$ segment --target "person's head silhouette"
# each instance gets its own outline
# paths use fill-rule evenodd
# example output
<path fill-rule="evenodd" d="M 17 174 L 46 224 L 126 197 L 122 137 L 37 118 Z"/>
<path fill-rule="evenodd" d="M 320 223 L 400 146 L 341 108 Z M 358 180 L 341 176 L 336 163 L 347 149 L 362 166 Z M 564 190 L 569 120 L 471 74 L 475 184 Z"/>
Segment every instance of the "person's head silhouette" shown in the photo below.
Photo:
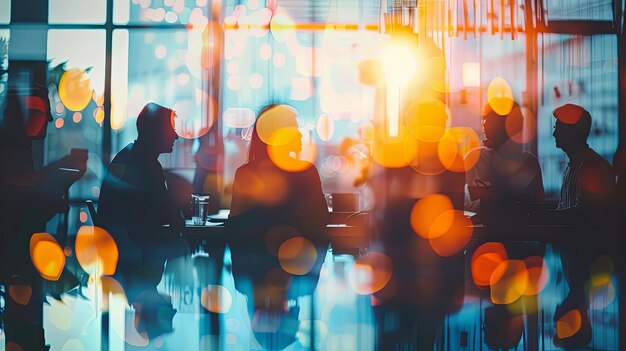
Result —
<path fill-rule="evenodd" d="M 156 154 L 169 153 L 173 151 L 173 142 L 179 138 L 173 126 L 173 121 L 176 113 L 172 110 L 152 102 L 145 105 L 137 118 L 136 124 L 138 133 L 138 141 L 143 145 L 147 146 L 149 150 Z"/>
<path fill-rule="evenodd" d="M 52 121 L 52 116 L 50 110 L 50 104 L 48 96 L 48 90 L 45 86 L 35 85 L 30 86 L 18 87 L 14 86 L 10 87 L 7 94 L 7 101 L 1 128 L 3 136 L 15 138 L 43 139 L 46 135 L 48 122 Z"/>
<path fill-rule="evenodd" d="M 248 162 L 265 160 L 269 160 L 268 147 L 269 143 L 277 150 L 288 153 L 298 153 L 302 151 L 302 135 L 298 129 L 297 112 L 291 106 L 276 104 L 272 104 L 263 109 L 259 114 L 252 133 Z"/>
<path fill-rule="evenodd" d="M 553 135 L 557 147 L 563 149 L 566 153 L 580 149 L 587 146 L 587 139 L 590 132 L 592 121 L 590 113 L 580 106 L 572 104 L 566 104 L 555 109 L 553 114 L 556 119 Z"/>
<path fill-rule="evenodd" d="M 486 138 L 483 142 L 487 147 L 496 149 L 506 143 L 510 138 L 509 131 L 507 131 L 507 122 L 509 119 L 517 117 L 521 120 L 521 116 L 516 116 L 516 114 L 521 114 L 521 110 L 519 104 L 513 101 L 513 105 L 510 111 L 507 115 L 502 115 L 493 110 L 490 104 L 486 104 L 483 111 L 483 130 Z"/>

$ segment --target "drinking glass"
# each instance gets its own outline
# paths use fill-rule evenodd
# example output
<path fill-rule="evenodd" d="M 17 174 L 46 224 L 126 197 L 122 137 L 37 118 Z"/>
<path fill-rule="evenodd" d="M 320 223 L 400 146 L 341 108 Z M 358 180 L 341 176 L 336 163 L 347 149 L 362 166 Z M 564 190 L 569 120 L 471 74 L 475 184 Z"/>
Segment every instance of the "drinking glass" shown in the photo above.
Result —
<path fill-rule="evenodd" d="M 192 217 L 192 221 L 194 225 L 205 225 L 208 217 L 209 207 L 209 201 L 210 195 L 206 194 L 199 193 L 195 194 L 192 194 L 192 200 L 194 204 L 194 213 Z"/>

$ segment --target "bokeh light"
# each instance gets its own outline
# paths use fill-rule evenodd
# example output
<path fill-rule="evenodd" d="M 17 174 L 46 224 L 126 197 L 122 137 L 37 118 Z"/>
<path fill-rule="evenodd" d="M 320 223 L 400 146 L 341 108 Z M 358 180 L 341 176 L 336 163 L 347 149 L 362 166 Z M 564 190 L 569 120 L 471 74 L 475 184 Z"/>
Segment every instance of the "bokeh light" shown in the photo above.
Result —
<path fill-rule="evenodd" d="M 487 100 L 489 105 L 493 111 L 502 116 L 508 115 L 513 107 L 514 103 L 514 99 L 512 90 L 510 86 L 506 80 L 501 77 L 495 77 L 490 83 L 487 90 Z"/>
<path fill-rule="evenodd" d="M 99 276 L 102 275 L 113 275 L 116 269 L 118 258 L 118 250 L 115 242 L 109 233 L 102 228 L 95 226 L 81 226 L 76 236 L 75 247 L 76 256 L 82 268 L 91 275 Z"/>
<path fill-rule="evenodd" d="M 523 294 L 527 296 L 531 296 L 538 295 L 545 288 L 549 280 L 549 273 L 547 265 L 543 257 L 539 256 L 531 256 L 524 259 L 527 268 L 528 274 L 528 282 L 526 290 Z"/>
<path fill-rule="evenodd" d="M 97 123 L 101 124 L 104 120 L 105 115 L 104 112 L 104 108 L 102 107 L 97 107 L 93 112 L 94 119 L 96 122 Z"/>
<path fill-rule="evenodd" d="M 263 84 L 263 78 L 260 74 L 256 73 L 252 74 L 251 73 L 249 80 L 250 87 L 255 90 L 262 88 Z"/>
<path fill-rule="evenodd" d="M 506 260 L 498 265 L 490 277 L 491 295 L 491 301 L 495 304 L 510 304 L 518 300 L 527 290 L 529 277 L 525 262 L 521 260 Z"/>
<path fill-rule="evenodd" d="M 65 265 L 65 256 L 62 249 L 52 235 L 45 233 L 36 233 L 31 236 L 30 243 L 30 254 L 33 264 L 41 276 L 46 279 L 54 281 L 58 280 L 62 273 Z"/>
<path fill-rule="evenodd" d="M 581 329 L 582 323 L 582 318 L 581 313 L 578 309 L 574 309 L 567 312 L 557 320 L 556 325 L 557 337 L 562 339 L 571 337 L 577 333 Z"/>
<path fill-rule="evenodd" d="M 372 294 L 384 288 L 390 280 L 392 275 L 392 260 L 384 254 L 379 252 L 371 251 L 365 255 L 357 258 L 354 263 L 349 272 L 349 281 L 351 286 L 356 293 L 362 295 Z"/>
<path fill-rule="evenodd" d="M 271 19 L 270 26 L 270 30 L 275 40 L 279 43 L 287 43 L 295 39 L 296 35 L 295 30 L 295 23 L 284 9 L 279 8 L 274 11 L 274 14 Z"/>
<path fill-rule="evenodd" d="M 463 66 L 463 85 L 466 87 L 480 87 L 480 62 L 464 62 L 462 68 Z"/>
<path fill-rule="evenodd" d="M 397 43 L 391 45 L 386 51 L 383 61 L 383 66 L 386 78 L 389 83 L 390 81 L 397 82 L 405 82 L 411 79 L 416 73 L 418 66 L 416 53 L 407 46 L 412 44 L 407 43 L 407 45 Z"/>
<path fill-rule="evenodd" d="M 74 111 L 81 111 L 88 105 L 92 98 L 92 90 L 89 76 L 86 70 L 74 68 L 64 72 L 59 82 L 58 91 L 59 97 L 67 109 Z"/>
<path fill-rule="evenodd" d="M 431 100 L 412 104 L 406 111 L 404 115 L 404 121 L 408 130 L 420 141 L 429 142 L 437 142 L 441 140 L 446 130 L 446 123 L 448 116 L 447 107 L 440 100 Z"/>
<path fill-rule="evenodd" d="M 81 112 L 74 112 L 72 116 L 72 119 L 74 123 L 78 123 L 81 122 L 82 118 L 82 116 Z"/>
<path fill-rule="evenodd" d="M 390 136 L 386 134 L 382 128 L 377 129 L 374 135 L 373 152 L 372 156 L 375 161 L 382 166 L 390 168 L 400 168 L 405 167 L 413 163 L 418 151 L 418 145 L 417 141 L 406 129 L 403 125 L 399 125 L 397 136 Z"/>
<path fill-rule="evenodd" d="M 454 255 L 462 251 L 467 245 L 471 239 L 473 232 L 471 225 L 472 223 L 470 219 L 464 216 L 464 212 L 459 210 L 454 210 L 445 212 L 437 218 L 431 227 L 431 233 L 433 228 L 440 228 L 444 227 L 448 224 L 450 212 L 452 213 L 452 223 L 447 231 L 441 235 L 432 237 L 429 240 L 430 245 L 434 252 L 440 256 L 447 257 Z M 439 221 L 443 223 L 443 225 L 438 225 Z"/>
<path fill-rule="evenodd" d="M 266 144 L 270 145 L 274 142 L 279 143 L 276 145 L 286 145 L 284 138 L 290 136 L 286 134 L 278 136 L 276 134 L 278 130 L 285 128 L 298 128 L 298 113 L 296 109 L 288 105 L 275 105 L 260 114 L 256 122 L 256 128 L 259 138 Z"/>
<path fill-rule="evenodd" d="M 67 299 L 64 301 L 59 301 L 55 299 L 50 299 L 46 301 L 50 304 L 50 312 L 48 315 L 49 320 L 54 327 L 60 330 L 65 331 L 69 330 L 71 326 L 73 319 L 73 308 L 75 305 L 75 300 L 71 299 Z"/>
<path fill-rule="evenodd" d="M 262 43 L 259 49 L 259 55 L 262 60 L 266 61 L 270 59 L 272 55 L 272 50 L 271 46 L 267 43 Z"/>
<path fill-rule="evenodd" d="M 474 252 L 471 259 L 471 271 L 473 280 L 476 286 L 481 287 L 488 287 L 490 284 L 490 280 L 493 273 L 500 264 L 508 259 L 506 251 L 503 244 L 498 242 L 487 242 L 478 247 Z"/>
<path fill-rule="evenodd" d="M 210 285 L 202 290 L 201 297 L 201 305 L 207 310 L 214 313 L 227 313 L 230 309 L 232 305 L 232 296 L 229 290 L 223 286 L 219 285 Z"/>
<path fill-rule="evenodd" d="M 327 114 L 322 114 L 319 118 L 316 125 L 316 131 L 318 136 L 322 141 L 327 142 L 331 139 L 335 131 L 335 127 L 333 119 Z"/>
<path fill-rule="evenodd" d="M 477 134 L 473 129 L 466 127 L 454 127 L 447 130 L 439 143 L 438 150 L 438 155 L 441 162 L 447 169 L 453 172 L 465 172 L 471 169 L 477 162 L 480 156 L 480 152 L 469 152 L 480 147 L 480 141 Z"/>
<path fill-rule="evenodd" d="M 239 75 L 230 75 L 227 80 L 227 87 L 231 90 L 235 91 L 241 88 L 241 79 Z"/>
<path fill-rule="evenodd" d="M 286 60 L 285 56 L 281 53 L 278 53 L 273 56 L 273 61 L 272 59 L 273 65 L 277 68 L 281 68 L 285 65 L 286 61 Z"/>
<path fill-rule="evenodd" d="M 79 339 L 70 339 L 65 342 L 61 350 L 62 351 L 85 351 L 84 345 L 82 343 Z"/>
<path fill-rule="evenodd" d="M 410 219 L 413 230 L 422 237 L 426 239 L 432 239 L 443 235 L 450 230 L 455 219 L 454 209 L 451 201 L 447 196 L 439 194 L 432 194 L 421 199 L 416 202 L 412 209 Z"/>
<path fill-rule="evenodd" d="M 224 122 L 228 127 L 235 128 L 247 128 L 253 125 L 255 120 L 255 115 L 254 111 L 249 108 L 227 108 L 224 112 L 222 116 Z"/>
<path fill-rule="evenodd" d="M 602 255 L 593 262 L 590 268 L 589 296 L 590 307 L 597 310 L 605 308 L 612 304 L 616 296 L 616 290 L 613 279 L 615 268 L 613 261 L 609 255 Z"/>
<path fill-rule="evenodd" d="M 530 142 L 535 138 L 537 129 L 536 124 L 536 119 L 533 113 L 530 109 L 517 106 L 514 106 L 505 123 L 505 129 L 510 139 L 517 143 L 521 144 Z"/>
<path fill-rule="evenodd" d="M 278 252 L 278 256 L 279 262 L 283 270 L 294 275 L 304 275 L 310 272 L 317 260 L 317 252 L 315 246 L 306 238 L 299 236 L 284 241 L 280 246 Z"/>
<path fill-rule="evenodd" d="M 317 146 L 313 143 L 302 143 L 302 135 L 298 128 L 292 127 L 288 128 L 281 128 L 275 131 L 270 138 L 270 142 L 267 146 L 268 153 L 271 160 L 276 166 L 285 171 L 292 172 L 301 172 L 311 167 L 317 156 Z"/>
<path fill-rule="evenodd" d="M 165 45 L 159 44 L 161 45 L 157 45 L 155 49 L 155 57 L 158 59 L 163 59 L 167 54 L 167 49 Z"/>
<path fill-rule="evenodd" d="M 190 100 L 178 100 L 174 106 L 175 115 L 172 122 L 177 134 L 182 138 L 187 139 L 195 139 L 201 137 L 209 132 L 215 122 L 211 115 L 215 107 L 215 101 L 213 97 L 206 95 L 202 95 L 202 99 L 206 102 L 207 115 L 194 113 L 194 102 Z"/>

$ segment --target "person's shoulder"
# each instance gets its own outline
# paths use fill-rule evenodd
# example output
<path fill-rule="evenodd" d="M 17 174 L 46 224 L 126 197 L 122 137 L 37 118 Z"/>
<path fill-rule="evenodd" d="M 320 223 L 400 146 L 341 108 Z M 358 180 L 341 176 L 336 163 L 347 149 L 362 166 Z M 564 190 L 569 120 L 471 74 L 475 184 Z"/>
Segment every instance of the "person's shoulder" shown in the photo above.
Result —
<path fill-rule="evenodd" d="M 235 176 L 238 174 L 244 173 L 247 171 L 252 170 L 253 167 L 254 166 L 249 163 L 244 163 L 235 170 Z"/>
<path fill-rule="evenodd" d="M 537 156 L 533 153 L 528 151 L 524 151 L 523 154 L 523 158 L 524 162 L 539 165 L 539 160 Z"/>
<path fill-rule="evenodd" d="M 464 158 L 466 160 L 467 160 L 473 157 L 486 158 L 488 158 L 494 150 L 490 148 L 488 148 L 484 146 L 479 146 L 468 150 Z"/>
<path fill-rule="evenodd" d="M 319 178 L 319 172 L 315 164 L 312 163 L 308 161 L 301 161 L 303 170 L 300 173 L 310 177 L 313 176 L 317 178 Z"/>
<path fill-rule="evenodd" d="M 609 162 L 597 152 L 591 148 L 587 148 L 584 155 L 583 162 L 583 166 L 594 167 L 601 167 L 612 168 Z"/>
<path fill-rule="evenodd" d="M 134 144 L 130 143 L 125 147 L 118 152 L 115 156 L 111 162 L 112 164 L 122 162 L 130 158 L 131 157 Z"/>

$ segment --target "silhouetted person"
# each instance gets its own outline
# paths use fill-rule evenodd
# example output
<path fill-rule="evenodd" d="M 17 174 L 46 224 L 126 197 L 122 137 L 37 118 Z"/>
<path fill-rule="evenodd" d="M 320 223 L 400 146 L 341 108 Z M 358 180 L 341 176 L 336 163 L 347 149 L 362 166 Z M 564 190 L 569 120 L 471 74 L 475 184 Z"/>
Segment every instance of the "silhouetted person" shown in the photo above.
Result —
<path fill-rule="evenodd" d="M 471 202 L 466 200 L 465 208 L 470 211 L 477 212 L 482 223 L 487 223 L 489 231 L 495 236 L 501 236 L 505 233 L 513 233 L 521 229 L 521 219 L 528 201 L 539 202 L 544 200 L 544 190 L 540 165 L 536 156 L 523 150 L 523 144 L 513 138 L 514 133 L 523 133 L 519 123 L 520 130 L 514 130 L 510 127 L 523 119 L 521 108 L 515 101 L 508 115 L 501 115 L 494 110 L 489 103 L 485 105 L 483 113 L 483 129 L 486 138 L 483 142 L 484 146 L 470 151 L 466 157 L 466 161 L 478 157 L 478 161 L 465 174 Z M 495 349 L 517 347 L 523 331 L 524 304 L 536 305 L 536 296 L 521 298 L 511 304 L 498 304 L 485 308 L 485 341 L 488 346 Z M 524 259 L 530 256 L 543 256 L 544 248 L 540 243 L 525 242 L 523 243 L 506 244 L 507 257 L 511 259 Z M 529 318 L 537 318 L 533 313 Z"/>
<path fill-rule="evenodd" d="M 11 80 L 7 98 L 7 102 L 0 128 L 0 200 L 0 251 L 2 275 L 1 280 L 8 293 L 13 285 L 30 286 L 32 293 L 26 304 L 16 302 L 10 293 L 5 297 L 6 313 L 4 320 L 7 348 L 18 346 L 25 350 L 45 350 L 44 334 L 42 326 L 43 296 L 42 279 L 32 263 L 29 251 L 29 244 L 32 234 L 45 231 L 46 222 L 56 214 L 66 212 L 68 207 L 67 190 L 72 183 L 86 172 L 86 154 L 71 154 L 51 163 L 39 170 L 34 170 L 32 144 L 33 140 L 42 140 L 46 135 L 48 122 L 52 121 L 48 96 L 48 91 L 45 87 L 28 84 L 16 84 Z M 46 181 L 61 167 L 78 169 L 62 184 L 51 183 Z"/>
<path fill-rule="evenodd" d="M 141 303 L 140 296 L 143 290 L 156 292 L 156 287 L 161 279 L 166 261 L 185 256 L 188 252 L 188 247 L 184 239 L 180 238 L 179 231 L 184 225 L 184 219 L 168 192 L 162 168 L 158 160 L 160 154 L 172 152 L 174 143 L 178 136 L 171 123 L 176 112 L 154 103 L 148 103 L 137 117 L 138 138 L 119 152 L 108 167 L 101 189 L 96 224 L 108 230 L 116 241 L 120 252 L 120 259 L 116 276 L 128 291 L 129 303 Z"/>
<path fill-rule="evenodd" d="M 507 198 L 512 201 L 523 197 L 529 201 L 538 202 L 544 200 L 544 190 L 541 169 L 537 157 L 531 153 L 523 151 L 522 144 L 512 139 L 506 129 L 507 120 L 515 118 L 522 120 L 522 113 L 519 105 L 515 103 L 508 115 L 500 115 L 487 104 L 484 109 L 483 120 L 483 128 L 486 138 L 483 142 L 484 147 L 470 151 L 466 159 L 472 158 L 474 153 L 478 153 L 479 157 L 475 165 L 466 171 L 466 184 L 470 187 L 488 186 L 494 192 L 503 198 Z M 466 209 L 475 212 L 480 212 L 480 199 L 470 198 L 471 202 L 466 202 Z"/>
<path fill-rule="evenodd" d="M 236 288 L 247 295 L 253 330 L 259 342 L 266 348 L 281 349 L 295 341 L 295 334 L 298 329 L 298 306 L 288 306 L 288 301 L 298 297 L 312 294 L 318 282 L 319 274 L 329 243 L 326 234 L 328 219 L 327 207 L 316 167 L 308 162 L 291 157 L 299 154 L 302 149 L 301 135 L 297 128 L 297 116 L 282 105 L 271 105 L 259 114 L 258 121 L 272 119 L 273 131 L 288 136 L 277 145 L 269 146 L 261 139 L 257 122 L 253 132 L 249 152 L 248 162 L 237 169 L 234 180 L 232 204 L 228 225 L 228 238 L 232 256 L 232 265 Z M 282 247 L 295 256 L 295 262 L 278 262 L 279 246 L 296 237 L 295 242 L 305 242 L 304 246 Z M 292 162 L 303 167 L 298 171 L 288 172 L 277 166 L 270 157 L 268 149 L 275 146 L 272 152 L 287 162 Z M 276 117 L 277 110 L 281 116 Z"/>
<path fill-rule="evenodd" d="M 442 104 L 438 101 L 418 102 L 415 116 L 404 115 L 417 122 L 418 130 L 431 130 L 428 134 L 419 135 L 416 146 L 418 151 L 413 160 L 405 160 L 411 164 L 401 168 L 382 168 L 376 165 L 367 173 L 370 177 L 368 183 L 373 189 L 375 199 L 373 211 L 375 240 L 371 247 L 382 247 L 382 252 L 392 260 L 392 273 L 389 282 L 381 289 L 374 293 L 377 303 L 374 307 L 377 333 L 377 350 L 395 350 L 399 349 L 432 350 L 437 334 L 441 329 L 445 315 L 459 309 L 464 292 L 463 251 L 462 247 L 443 256 L 435 251 L 425 233 L 418 235 L 412 226 L 412 218 L 420 218 L 422 214 L 412 215 L 412 211 L 417 201 L 432 195 L 439 195 L 449 200 L 452 208 L 463 211 L 464 172 L 454 172 L 447 170 L 438 157 L 438 149 L 446 128 L 447 114 L 430 114 Z M 407 134 L 408 138 L 417 136 Z"/>
<path fill-rule="evenodd" d="M 556 213 L 558 220 L 579 227 L 581 232 L 580 236 L 575 235 L 559 244 L 564 272 L 570 288 L 568 295 L 562 304 L 558 306 L 555 315 L 555 321 L 571 310 L 578 309 L 582 318 L 582 326 L 578 332 L 567 338 L 555 337 L 554 342 L 559 346 L 570 349 L 584 346 L 590 342 L 592 336 L 588 313 L 588 300 L 585 290 L 585 284 L 590 280 L 590 267 L 593 261 L 603 253 L 608 252 L 611 224 L 612 197 L 615 187 L 614 173 L 609 163 L 587 145 L 587 139 L 591 130 L 592 118 L 588 111 L 577 105 L 567 104 L 554 110 L 553 114 L 556 120 L 553 134 L 557 147 L 562 149 L 567 155 L 569 162 L 565 171 Z"/>

